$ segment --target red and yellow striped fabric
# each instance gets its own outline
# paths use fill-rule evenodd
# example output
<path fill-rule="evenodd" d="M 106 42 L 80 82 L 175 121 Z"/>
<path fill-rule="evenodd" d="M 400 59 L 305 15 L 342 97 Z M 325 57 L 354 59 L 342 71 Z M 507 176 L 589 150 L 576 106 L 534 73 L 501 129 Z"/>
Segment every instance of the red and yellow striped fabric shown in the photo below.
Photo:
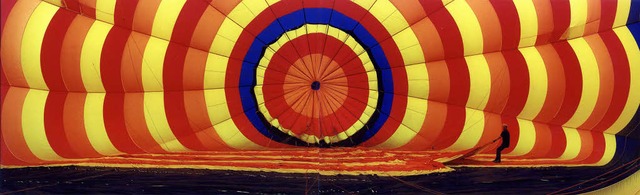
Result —
<path fill-rule="evenodd" d="M 505 151 L 509 157 L 554 159 L 576 164 L 604 165 L 611 161 L 617 150 L 616 136 L 624 136 L 624 130 L 638 112 L 640 96 L 640 68 L 638 5 L 628 0 L 515 1 L 469 0 L 422 1 L 414 0 L 343 1 L 289 0 L 278 1 L 95 0 L 2 0 L 1 165 L 32 165 L 123 154 L 232 150 L 269 150 L 300 147 L 357 146 L 383 149 L 461 151 L 481 146 L 499 137 L 502 124 L 509 125 L 512 146 Z"/>

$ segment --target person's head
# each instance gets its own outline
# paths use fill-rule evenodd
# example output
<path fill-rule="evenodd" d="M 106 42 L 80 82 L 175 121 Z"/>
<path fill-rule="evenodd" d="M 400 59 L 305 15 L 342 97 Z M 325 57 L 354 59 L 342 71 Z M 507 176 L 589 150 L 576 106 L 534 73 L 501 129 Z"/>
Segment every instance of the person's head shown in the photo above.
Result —
<path fill-rule="evenodd" d="M 504 130 L 508 129 L 508 125 L 506 124 L 504 124 L 502 125 Z"/>

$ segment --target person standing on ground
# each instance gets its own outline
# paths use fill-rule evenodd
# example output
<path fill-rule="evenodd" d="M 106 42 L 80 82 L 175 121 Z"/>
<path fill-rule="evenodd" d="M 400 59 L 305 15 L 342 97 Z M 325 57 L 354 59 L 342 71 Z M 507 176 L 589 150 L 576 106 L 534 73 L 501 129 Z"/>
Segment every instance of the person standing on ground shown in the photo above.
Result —
<path fill-rule="evenodd" d="M 492 162 L 496 163 L 500 163 L 501 161 L 501 153 L 504 149 L 509 147 L 510 143 L 510 135 L 508 130 L 508 126 L 507 124 L 503 124 L 503 129 L 500 135 L 500 137 L 495 140 L 494 141 L 494 142 L 498 140 L 498 139 L 502 139 L 502 143 L 501 144 L 497 149 L 496 153 L 496 157 L 494 161 Z"/>

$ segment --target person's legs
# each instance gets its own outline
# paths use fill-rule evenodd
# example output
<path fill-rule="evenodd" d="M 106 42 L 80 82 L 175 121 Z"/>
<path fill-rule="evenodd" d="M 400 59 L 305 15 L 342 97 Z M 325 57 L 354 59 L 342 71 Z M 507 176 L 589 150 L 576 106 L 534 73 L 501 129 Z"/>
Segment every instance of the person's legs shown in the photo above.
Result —
<path fill-rule="evenodd" d="M 497 148 L 496 153 L 496 157 L 494 161 L 492 161 L 498 163 L 501 162 L 501 151 L 505 149 L 507 147 L 501 146 Z"/>

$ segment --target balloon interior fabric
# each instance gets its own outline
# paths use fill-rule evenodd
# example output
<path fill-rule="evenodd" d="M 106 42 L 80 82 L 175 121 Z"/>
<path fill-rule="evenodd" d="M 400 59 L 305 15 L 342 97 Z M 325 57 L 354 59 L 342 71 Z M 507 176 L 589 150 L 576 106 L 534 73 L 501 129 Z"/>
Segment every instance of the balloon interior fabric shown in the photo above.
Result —
<path fill-rule="evenodd" d="M 640 23 L 640 2 L 627 0 L 518 1 L 458 0 L 428 1 L 406 0 L 350 1 L 335 0 L 229 1 L 193 0 L 121 0 L 2 0 L 1 163 L 3 168 L 60 165 L 165 167 L 197 167 L 228 170 L 254 170 L 292 172 L 310 169 L 339 174 L 355 174 L 385 172 L 409 175 L 449 170 L 442 162 L 479 166 L 608 166 L 638 161 L 640 111 Z M 502 151 L 503 159 L 500 164 L 492 163 L 503 124 L 508 126 L 510 146 Z M 281 158 L 286 167 L 269 164 L 272 158 Z M 288 158 L 298 158 L 308 164 L 298 165 Z M 232 163 L 216 161 L 233 155 Z"/>

